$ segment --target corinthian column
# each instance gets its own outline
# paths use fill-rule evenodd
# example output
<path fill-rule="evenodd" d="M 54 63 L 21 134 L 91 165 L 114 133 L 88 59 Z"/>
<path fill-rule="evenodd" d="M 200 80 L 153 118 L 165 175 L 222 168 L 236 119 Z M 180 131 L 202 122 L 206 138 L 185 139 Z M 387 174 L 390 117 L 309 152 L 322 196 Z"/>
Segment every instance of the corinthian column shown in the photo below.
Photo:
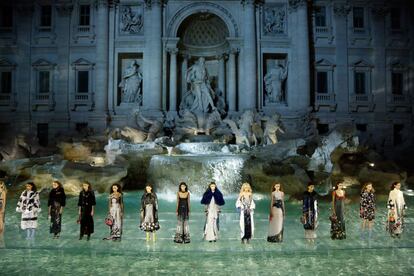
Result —
<path fill-rule="evenodd" d="M 257 62 L 256 43 L 255 10 L 255 0 L 243 0 L 242 3 L 244 6 L 244 13 L 243 22 L 244 26 L 243 30 L 244 34 L 243 48 L 244 72 L 245 79 L 244 80 L 244 86 L 242 90 L 239 99 L 239 110 L 256 109 L 257 83 Z"/>
<path fill-rule="evenodd" d="M 307 0 L 289 0 L 289 11 L 292 18 L 293 16 L 294 25 L 292 37 L 293 39 L 293 52 L 296 57 L 288 57 L 291 61 L 289 68 L 288 78 L 295 78 L 289 82 L 290 84 L 287 94 L 288 104 L 291 109 L 301 111 L 307 112 L 310 104 L 310 75 L 309 44 L 308 21 L 307 4 Z"/>
<path fill-rule="evenodd" d="M 144 26 L 145 42 L 145 49 L 143 61 L 143 75 L 144 79 L 143 83 L 144 87 L 143 92 L 143 108 L 147 110 L 157 111 L 161 110 L 162 106 L 162 39 L 162 8 L 163 0 L 146 0 L 144 5 L 146 5 L 144 18 L 145 20 Z"/>
<path fill-rule="evenodd" d="M 229 107 L 229 111 L 232 112 L 238 111 L 236 109 L 236 55 L 238 51 L 238 49 L 234 48 L 229 51 L 228 68 L 229 76 L 228 74 L 227 87 L 227 99 Z"/>
<path fill-rule="evenodd" d="M 171 49 L 167 49 L 170 54 L 170 70 L 169 91 L 169 97 L 170 95 L 169 102 L 169 111 L 174 112 L 176 112 L 177 102 L 177 54 L 178 50 L 177 48 L 173 48 Z"/>

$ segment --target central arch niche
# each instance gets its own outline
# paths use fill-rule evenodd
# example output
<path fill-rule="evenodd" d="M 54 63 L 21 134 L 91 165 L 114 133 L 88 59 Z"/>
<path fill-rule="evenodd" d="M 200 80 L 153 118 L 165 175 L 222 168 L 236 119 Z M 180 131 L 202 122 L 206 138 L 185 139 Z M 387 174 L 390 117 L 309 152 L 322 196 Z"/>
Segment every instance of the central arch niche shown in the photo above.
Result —
<path fill-rule="evenodd" d="M 206 61 L 205 63 L 208 71 L 211 87 L 216 91 L 221 91 L 224 98 L 225 97 L 226 73 L 225 57 L 229 50 L 229 43 L 227 39 L 229 36 L 229 31 L 225 22 L 215 14 L 206 12 L 198 12 L 187 17 L 180 25 L 177 32 L 178 41 L 177 45 L 179 62 L 179 69 L 178 88 L 178 105 L 181 100 L 183 95 L 188 91 L 189 86 L 186 82 L 186 70 L 200 57 L 204 57 Z"/>

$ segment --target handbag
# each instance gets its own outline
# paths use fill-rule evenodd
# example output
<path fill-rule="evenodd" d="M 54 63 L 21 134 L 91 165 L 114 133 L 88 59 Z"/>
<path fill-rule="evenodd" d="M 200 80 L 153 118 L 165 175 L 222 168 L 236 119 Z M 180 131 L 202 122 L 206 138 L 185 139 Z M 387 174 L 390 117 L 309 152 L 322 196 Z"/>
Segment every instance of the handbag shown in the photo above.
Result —
<path fill-rule="evenodd" d="M 337 222 L 337 216 L 333 214 L 329 217 L 329 220 L 332 222 Z"/>
<path fill-rule="evenodd" d="M 114 221 L 113 217 L 109 214 L 105 217 L 105 224 L 110 227 L 113 225 Z"/>

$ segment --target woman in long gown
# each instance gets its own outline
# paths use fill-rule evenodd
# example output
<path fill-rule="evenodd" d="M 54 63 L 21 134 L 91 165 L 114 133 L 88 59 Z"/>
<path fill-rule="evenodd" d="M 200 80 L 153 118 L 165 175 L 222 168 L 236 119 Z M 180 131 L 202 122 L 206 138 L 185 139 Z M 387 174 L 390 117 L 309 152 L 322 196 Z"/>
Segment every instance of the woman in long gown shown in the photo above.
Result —
<path fill-rule="evenodd" d="M 26 235 L 27 233 L 26 239 L 30 240 L 34 239 L 35 235 L 35 231 L 38 225 L 38 215 L 41 211 L 39 194 L 35 185 L 33 182 L 28 182 L 26 185 L 26 189 L 21 195 L 17 204 L 16 211 L 22 213 L 21 222 L 21 229 L 26 230 Z"/>
<path fill-rule="evenodd" d="M 211 182 L 206 190 L 203 195 L 201 202 L 201 204 L 205 205 L 206 219 L 204 227 L 204 238 L 206 241 L 213 242 L 217 241 L 218 237 L 219 227 L 219 220 L 220 206 L 223 206 L 225 203 L 223 196 L 219 189 L 217 187 L 215 182 Z"/>
<path fill-rule="evenodd" d="M 60 237 L 61 229 L 62 214 L 66 203 L 66 196 L 62 184 L 56 180 L 52 182 L 52 189 L 49 194 L 48 205 L 48 217 L 50 221 L 50 233 L 55 235 L 52 237 L 56 239 Z"/>
<path fill-rule="evenodd" d="M 368 230 L 368 238 L 370 239 L 372 235 L 372 230 L 374 222 L 375 216 L 375 191 L 371 182 L 367 182 L 363 186 L 360 197 L 360 218 L 362 219 L 361 228 L 361 238 L 364 238 L 366 230 Z"/>
<path fill-rule="evenodd" d="M 94 221 L 93 219 L 95 206 L 96 204 L 95 196 L 90 183 L 85 181 L 82 185 L 82 190 L 79 195 L 78 204 L 78 211 L 79 217 L 78 221 L 80 224 L 80 233 L 79 240 L 82 240 L 84 235 L 87 235 L 88 242 L 92 233 L 94 233 Z"/>
<path fill-rule="evenodd" d="M 282 242 L 283 240 L 284 221 L 285 213 L 284 194 L 281 183 L 275 182 L 272 187 L 271 200 L 270 213 L 269 220 L 270 220 L 269 224 L 267 241 L 275 243 L 276 242 Z"/>
<path fill-rule="evenodd" d="M 240 219 L 241 241 L 243 243 L 249 243 L 251 238 L 253 238 L 254 234 L 254 221 L 253 217 L 255 205 L 252 194 L 252 189 L 249 183 L 243 183 L 238 197 L 236 202 L 236 206 L 240 211 Z"/>
<path fill-rule="evenodd" d="M 0 235 L 2 235 L 4 231 L 5 225 L 4 226 L 5 218 L 5 213 L 7 194 L 7 189 L 5 184 L 4 181 L 0 180 Z"/>
<path fill-rule="evenodd" d="M 110 227 L 110 236 L 104 240 L 120 241 L 122 236 L 123 216 L 124 212 L 123 195 L 121 190 L 121 186 L 118 184 L 114 184 L 111 186 L 110 193 L 108 202 L 109 214 L 113 221 L 112 225 Z"/>
<path fill-rule="evenodd" d="M 179 186 L 179 190 L 177 193 L 177 206 L 176 210 L 177 218 L 177 222 L 176 233 L 174 238 L 174 242 L 179 243 L 190 243 L 190 237 L 188 221 L 189 221 L 190 205 L 190 193 L 188 192 L 188 188 L 186 182 L 181 182 Z"/>
<path fill-rule="evenodd" d="M 140 220 L 140 229 L 146 232 L 146 240 L 149 241 L 150 239 L 150 232 L 154 233 L 152 239 L 154 242 L 156 239 L 156 231 L 160 228 L 158 220 L 158 202 L 156 194 L 153 192 L 153 188 L 151 184 L 146 184 L 145 191 L 141 199 Z"/>
<path fill-rule="evenodd" d="M 344 186 L 342 182 L 338 182 L 335 187 L 334 191 L 332 193 L 332 214 L 330 218 L 331 222 L 331 239 L 346 239 L 345 222 L 345 193 Z"/>
<path fill-rule="evenodd" d="M 400 182 L 394 182 L 391 187 L 391 190 L 389 194 L 387 208 L 388 206 L 388 220 L 387 229 L 390 234 L 393 238 L 397 237 L 399 238 L 403 231 L 404 223 L 404 213 L 406 208 L 404 197 L 402 191 L 400 190 L 401 186 Z"/>
<path fill-rule="evenodd" d="M 305 230 L 305 237 L 308 241 L 313 242 L 316 237 L 316 229 L 318 225 L 318 209 L 317 194 L 314 190 L 314 186 L 311 182 L 307 184 L 307 189 L 303 195 L 303 204 L 302 208 L 303 214 L 303 226 Z"/>

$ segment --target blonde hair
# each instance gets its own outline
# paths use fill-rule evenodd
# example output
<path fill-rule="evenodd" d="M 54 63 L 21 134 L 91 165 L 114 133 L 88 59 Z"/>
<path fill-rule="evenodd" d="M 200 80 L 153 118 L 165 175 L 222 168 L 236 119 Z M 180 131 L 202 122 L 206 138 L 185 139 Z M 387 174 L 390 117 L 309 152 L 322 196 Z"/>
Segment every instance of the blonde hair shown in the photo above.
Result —
<path fill-rule="evenodd" d="M 365 182 L 362 188 L 361 192 L 365 192 L 367 188 L 368 185 L 371 185 L 372 187 L 371 192 L 374 193 L 375 193 L 375 188 L 374 190 L 373 183 L 371 182 Z"/>
<path fill-rule="evenodd" d="M 247 189 L 247 192 L 252 193 L 252 189 L 250 184 L 246 182 L 244 183 L 243 183 L 240 190 L 240 195 L 243 191 L 244 192 L 245 189 Z"/>
<path fill-rule="evenodd" d="M 0 180 L 0 186 L 3 190 L 3 191 L 7 193 L 7 188 L 4 181 L 2 180 Z"/>

